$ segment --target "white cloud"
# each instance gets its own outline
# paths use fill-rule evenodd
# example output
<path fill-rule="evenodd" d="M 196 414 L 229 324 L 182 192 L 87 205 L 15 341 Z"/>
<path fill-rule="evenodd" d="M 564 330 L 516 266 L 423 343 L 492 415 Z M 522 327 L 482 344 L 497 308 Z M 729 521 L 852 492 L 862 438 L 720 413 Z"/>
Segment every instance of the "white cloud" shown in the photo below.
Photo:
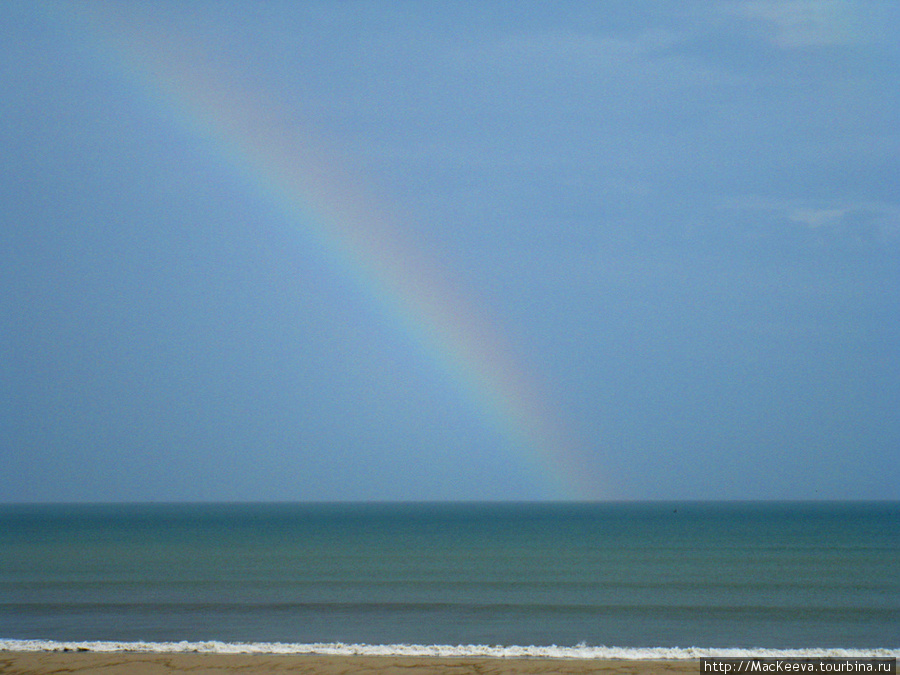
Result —
<path fill-rule="evenodd" d="M 664 30 L 650 30 L 634 36 L 604 35 L 570 29 L 519 33 L 460 48 L 452 59 L 456 65 L 476 73 L 486 73 L 510 83 L 521 83 L 519 90 L 537 89 L 548 86 L 561 87 L 577 82 L 606 87 L 615 86 L 618 90 L 652 92 L 658 99 L 663 93 L 687 87 L 734 83 L 732 75 L 680 50 L 679 46 L 696 37 L 692 33 Z M 577 95 L 584 95 L 580 88 Z"/>
<path fill-rule="evenodd" d="M 811 204 L 802 200 L 788 199 L 770 199 L 752 196 L 721 200 L 718 208 L 727 211 L 761 214 L 765 220 L 772 219 L 776 222 L 797 224 L 824 234 L 841 232 L 856 237 L 866 236 L 876 241 L 896 243 L 900 237 L 900 208 L 897 204 L 871 201 L 864 201 L 823 204 L 819 203 Z"/>
<path fill-rule="evenodd" d="M 565 64 L 604 65 L 641 56 L 650 51 L 669 47 L 678 41 L 675 35 L 665 32 L 646 33 L 633 39 L 605 37 L 569 31 L 551 31 L 541 34 L 525 34 L 507 37 L 496 42 L 491 48 L 491 57 L 515 63 L 540 61 Z"/>
<path fill-rule="evenodd" d="M 571 29 L 555 30 L 549 30 L 512 34 L 478 44 L 464 46 L 456 55 L 457 61 L 466 65 L 505 70 L 519 70 L 535 73 L 544 72 L 558 74 L 565 72 L 576 75 L 595 75 L 606 72 L 617 73 L 644 68 L 648 62 L 660 57 L 666 60 L 671 58 L 670 50 L 689 37 L 672 31 L 657 30 L 626 37 L 603 35 Z"/>
<path fill-rule="evenodd" d="M 847 208 L 796 208 L 787 211 L 787 216 L 791 221 L 801 223 L 813 228 L 836 224 L 851 210 Z"/>
<path fill-rule="evenodd" d="M 736 6 L 738 12 L 752 19 L 764 21 L 772 30 L 771 41 L 779 47 L 788 48 L 796 48 L 848 44 L 856 41 L 858 36 L 855 26 L 857 19 L 851 4 L 842 0 L 756 0 L 751 2 L 741 3 Z"/>

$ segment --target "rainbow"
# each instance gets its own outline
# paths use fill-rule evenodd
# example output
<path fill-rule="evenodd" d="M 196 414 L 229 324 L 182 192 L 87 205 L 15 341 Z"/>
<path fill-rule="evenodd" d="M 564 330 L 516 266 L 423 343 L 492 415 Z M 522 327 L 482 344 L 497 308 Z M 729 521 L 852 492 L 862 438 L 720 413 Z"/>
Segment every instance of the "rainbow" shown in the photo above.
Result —
<path fill-rule="evenodd" d="M 427 259 L 404 232 L 399 218 L 366 193 L 363 181 L 351 175 L 346 166 L 308 137 L 299 136 L 297 127 L 263 93 L 240 85 L 235 75 L 227 75 L 200 47 L 154 34 L 146 25 L 137 30 L 106 13 L 66 18 L 86 30 L 91 46 L 141 93 L 184 126 L 205 140 L 245 181 L 298 225 L 340 272 L 353 280 L 423 351 L 429 360 L 453 383 L 462 397 L 509 441 L 518 457 L 555 499 L 590 499 L 610 497 L 606 486 L 597 485 L 578 460 L 578 445 L 558 421 L 552 406 L 518 362 L 505 336 L 467 301 L 435 263 Z"/>

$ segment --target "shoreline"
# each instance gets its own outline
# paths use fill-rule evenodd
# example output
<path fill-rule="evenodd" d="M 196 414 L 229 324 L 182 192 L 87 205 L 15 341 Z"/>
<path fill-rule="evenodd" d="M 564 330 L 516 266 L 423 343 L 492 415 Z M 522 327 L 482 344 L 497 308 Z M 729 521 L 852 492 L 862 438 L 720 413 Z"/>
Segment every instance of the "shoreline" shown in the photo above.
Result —
<path fill-rule="evenodd" d="M 700 673 L 699 659 L 670 660 L 586 659 L 545 657 L 515 658 L 457 656 L 389 656 L 298 654 L 238 654 L 171 652 L 0 651 L 0 672 L 7 674 L 50 675 L 61 672 L 79 675 L 98 673 L 105 675 L 165 675 L 188 672 L 199 675 L 310 673 L 321 675 L 439 675 L 450 673 L 457 675 L 582 675 L 586 673 L 605 673 L 609 675 L 647 675 L 663 673 Z"/>
<path fill-rule="evenodd" d="M 514 658 L 459 656 L 389 656 L 306 654 L 238 654 L 174 652 L 9 651 L 0 649 L 0 671 L 6 675 L 59 675 L 171 675 L 190 672 L 194 675 L 279 675 L 283 674 L 348 675 L 504 675 L 585 675 L 589 673 L 601 673 L 605 675 L 625 675 L 698 674 L 705 671 L 701 658 L 673 660 L 663 659 L 608 659 L 535 657 Z"/>
<path fill-rule="evenodd" d="M 0 639 L 0 653 L 64 653 L 176 655 L 180 654 L 266 656 L 384 657 L 389 658 L 464 658 L 497 660 L 532 659 L 611 661 L 682 661 L 712 658 L 900 658 L 900 648 L 838 648 L 834 647 L 772 648 L 629 647 L 536 645 L 432 644 L 293 643 L 275 642 L 232 642 L 215 640 L 195 641 L 149 641 Z"/>

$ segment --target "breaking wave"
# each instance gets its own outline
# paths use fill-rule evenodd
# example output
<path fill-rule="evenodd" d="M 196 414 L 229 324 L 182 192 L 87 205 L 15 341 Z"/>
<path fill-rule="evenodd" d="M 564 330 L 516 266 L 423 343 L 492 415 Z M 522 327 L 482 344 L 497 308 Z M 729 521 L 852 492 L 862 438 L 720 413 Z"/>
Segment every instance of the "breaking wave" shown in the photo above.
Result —
<path fill-rule="evenodd" d="M 580 645 L 570 646 L 522 646 L 389 644 L 383 645 L 331 643 L 231 642 L 212 641 L 192 642 L 139 642 L 93 641 L 71 642 L 43 640 L 0 640 L 0 651 L 62 651 L 231 654 L 305 654 L 347 656 L 357 655 L 372 656 L 525 658 L 664 660 L 741 657 L 888 658 L 900 658 L 900 649 L 855 649 L 833 648 L 767 649 L 675 647 L 630 648 Z"/>

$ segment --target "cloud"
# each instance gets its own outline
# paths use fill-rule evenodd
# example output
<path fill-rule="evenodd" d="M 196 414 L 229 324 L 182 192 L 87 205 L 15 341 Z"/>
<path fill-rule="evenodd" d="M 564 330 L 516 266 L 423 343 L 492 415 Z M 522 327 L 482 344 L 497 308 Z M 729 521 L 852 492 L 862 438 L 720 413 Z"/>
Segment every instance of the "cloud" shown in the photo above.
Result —
<path fill-rule="evenodd" d="M 839 0 L 757 0 L 752 2 L 741 3 L 736 6 L 737 12 L 751 19 L 765 22 L 771 30 L 770 39 L 773 44 L 786 49 L 850 44 L 857 41 L 858 35 L 854 25 L 857 18 L 850 3 Z"/>
<path fill-rule="evenodd" d="M 867 201 L 849 201 L 829 203 L 812 203 L 795 199 L 770 199 L 758 197 L 744 197 L 720 202 L 720 210 L 748 215 L 752 220 L 768 223 L 780 230 L 789 224 L 830 240 L 851 240 L 857 243 L 882 244 L 895 244 L 900 242 L 900 208 L 895 204 Z"/>
<path fill-rule="evenodd" d="M 816 228 L 836 224 L 850 210 L 847 208 L 796 208 L 787 212 L 787 216 L 791 221 L 803 224 L 812 228 Z"/>
<path fill-rule="evenodd" d="M 573 65 L 601 67 L 614 66 L 620 63 L 672 45 L 677 40 L 672 34 L 661 32 L 648 33 L 633 39 L 600 36 L 572 31 L 558 30 L 544 33 L 512 35 L 499 40 L 488 47 L 490 54 L 482 54 L 505 63 L 531 65 L 538 61 L 550 65 Z"/>
<path fill-rule="evenodd" d="M 459 50 L 456 56 L 457 63 L 482 72 L 499 72 L 505 75 L 517 73 L 538 81 L 542 78 L 596 78 L 629 81 L 638 77 L 642 83 L 649 78 L 665 84 L 674 80 L 676 85 L 691 82 L 708 82 L 717 75 L 699 61 L 679 53 L 679 47 L 692 38 L 692 34 L 671 30 L 649 30 L 636 35 L 605 35 L 582 31 L 572 28 L 512 34 Z"/>

